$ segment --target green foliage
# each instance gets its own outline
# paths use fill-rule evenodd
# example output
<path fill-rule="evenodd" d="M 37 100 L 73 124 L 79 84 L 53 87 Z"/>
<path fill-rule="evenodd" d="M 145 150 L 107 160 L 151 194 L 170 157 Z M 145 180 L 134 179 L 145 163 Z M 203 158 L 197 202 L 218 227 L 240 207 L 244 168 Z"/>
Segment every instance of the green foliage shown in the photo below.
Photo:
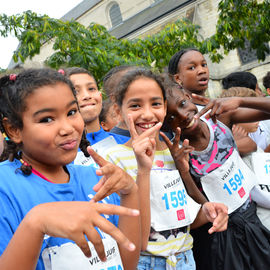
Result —
<path fill-rule="evenodd" d="M 80 66 L 90 70 L 96 78 L 102 78 L 106 72 L 115 66 L 125 64 L 132 64 L 146 66 L 151 66 L 160 71 L 167 65 L 170 58 L 174 53 L 182 48 L 189 47 L 196 47 L 200 49 L 204 52 L 210 52 L 209 47 L 205 46 L 202 38 L 199 34 L 199 26 L 194 25 L 186 20 L 176 22 L 165 27 L 165 29 L 155 35 L 149 36 L 143 39 L 128 40 L 126 39 L 119 40 L 109 34 L 105 27 L 92 23 L 87 28 L 75 21 L 64 22 L 60 20 L 50 18 L 45 15 L 41 16 L 31 11 L 27 11 L 20 15 L 12 16 L 0 15 L 0 35 L 5 36 L 12 32 L 20 41 L 20 46 L 13 56 L 15 63 L 20 59 L 23 63 L 27 57 L 31 58 L 39 53 L 42 45 L 47 42 L 53 42 L 54 53 L 46 60 L 46 64 L 56 69 L 65 66 Z"/>
<path fill-rule="evenodd" d="M 185 20 L 177 21 L 167 26 L 157 34 L 140 39 L 131 40 L 123 39 L 119 40 L 109 34 L 105 27 L 92 23 L 87 28 L 75 21 L 64 22 L 60 20 L 50 18 L 46 15 L 38 15 L 34 12 L 28 11 L 18 15 L 8 16 L 4 14 L 0 15 L 0 35 L 5 37 L 11 33 L 15 35 L 20 42 L 20 46 L 13 56 L 15 63 L 20 59 L 23 63 L 27 57 L 31 58 L 38 53 L 45 42 L 53 42 L 54 53 L 46 60 L 46 64 L 56 69 L 65 66 L 80 66 L 90 70 L 97 80 L 102 78 L 106 72 L 115 66 L 125 64 L 133 64 L 147 66 L 162 71 L 167 64 L 171 56 L 180 49 L 190 47 L 196 47 L 203 53 L 208 53 L 213 62 L 218 62 L 224 57 L 220 54 L 221 48 L 226 55 L 231 50 L 240 47 L 244 47 L 245 40 L 249 40 L 252 48 L 257 50 L 258 59 L 265 60 L 265 53 L 269 52 L 265 42 L 270 41 L 270 13 L 269 0 L 260 3 L 252 0 L 222 0 L 219 4 L 219 17 L 214 36 L 204 39 L 200 34 L 200 27 Z"/>
<path fill-rule="evenodd" d="M 214 36 L 215 40 L 217 40 L 220 46 L 224 47 L 224 52 L 227 53 L 231 50 L 237 48 L 243 48 L 246 40 L 250 41 L 251 48 L 256 50 L 258 60 L 265 60 L 265 57 L 269 50 L 265 43 L 270 42 L 270 1 L 268 0 L 263 1 L 251 0 L 224 0 L 219 2 L 219 18 L 217 23 L 216 32 Z"/>

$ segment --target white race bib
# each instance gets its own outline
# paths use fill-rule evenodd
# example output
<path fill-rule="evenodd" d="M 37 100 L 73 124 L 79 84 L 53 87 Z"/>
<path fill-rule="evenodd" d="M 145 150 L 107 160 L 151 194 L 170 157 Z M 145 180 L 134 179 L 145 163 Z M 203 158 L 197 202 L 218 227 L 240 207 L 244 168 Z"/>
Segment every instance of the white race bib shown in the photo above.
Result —
<path fill-rule="evenodd" d="M 171 229 L 180 228 L 188 225 L 192 223 L 196 217 L 201 205 L 197 204 L 194 200 L 189 197 L 187 193 L 179 173 L 177 170 L 164 170 L 159 172 L 155 171 L 151 171 L 150 191 L 151 219 L 151 226 L 157 231 L 163 231 Z"/>
<path fill-rule="evenodd" d="M 99 155 L 103 156 L 103 155 L 107 150 L 113 146 L 117 145 L 117 143 L 113 136 L 110 136 L 98 142 L 91 146 Z M 98 169 L 99 167 L 95 162 L 91 156 L 86 158 L 82 151 L 78 152 L 76 157 L 74 161 L 74 164 L 77 165 L 92 166 Z"/>
<path fill-rule="evenodd" d="M 252 164 L 253 170 L 256 174 L 258 181 L 259 184 L 270 185 L 270 153 L 253 153 L 252 156 Z"/>
<path fill-rule="evenodd" d="M 123 267 L 119 251 L 117 244 L 115 240 L 109 236 L 105 234 L 107 238 L 102 240 L 104 245 L 105 251 L 107 258 L 107 262 L 102 262 L 99 258 L 92 244 L 88 241 L 92 256 L 89 258 L 86 257 L 81 250 L 76 244 L 70 242 L 64 244 L 60 246 L 56 246 L 45 249 L 42 254 L 43 260 L 44 260 L 45 270 L 73 270 L 77 269 L 82 270 L 123 270 Z"/>
<path fill-rule="evenodd" d="M 224 164 L 207 175 L 202 177 L 201 181 L 203 189 L 207 196 L 210 201 L 223 203 L 228 206 L 228 210 L 229 214 L 241 206 L 247 199 L 251 190 L 257 183 L 256 176 L 243 161 L 235 149 L 232 154 Z"/>

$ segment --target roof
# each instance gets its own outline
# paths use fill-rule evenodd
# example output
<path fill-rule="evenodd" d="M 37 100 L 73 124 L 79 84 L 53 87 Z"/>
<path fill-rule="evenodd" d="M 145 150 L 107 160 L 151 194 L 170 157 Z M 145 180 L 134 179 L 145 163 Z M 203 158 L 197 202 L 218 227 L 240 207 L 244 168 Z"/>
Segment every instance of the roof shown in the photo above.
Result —
<path fill-rule="evenodd" d="M 75 20 L 77 19 L 84 14 L 89 10 L 91 9 L 96 5 L 102 1 L 103 0 L 84 0 L 72 9 L 62 17 L 61 16 L 61 20 L 67 21 L 71 20 Z"/>
<path fill-rule="evenodd" d="M 119 39 L 124 38 L 133 33 L 169 14 L 181 8 L 190 3 L 196 0 L 165 0 L 156 2 L 151 5 L 147 8 L 136 14 L 128 19 L 124 21 L 119 25 L 113 28 L 109 31 L 111 35 L 115 36 Z"/>

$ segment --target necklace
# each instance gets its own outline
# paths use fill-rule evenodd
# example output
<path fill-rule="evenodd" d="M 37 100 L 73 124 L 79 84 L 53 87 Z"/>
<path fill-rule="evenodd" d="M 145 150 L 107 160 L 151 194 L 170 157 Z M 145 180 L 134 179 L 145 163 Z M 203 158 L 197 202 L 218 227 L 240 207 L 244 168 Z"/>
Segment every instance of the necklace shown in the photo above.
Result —
<path fill-rule="evenodd" d="M 51 183 L 55 183 L 51 181 L 39 172 L 36 170 L 29 164 L 25 161 L 22 159 L 20 159 L 20 161 L 24 166 L 28 166 L 29 167 L 31 166 L 31 168 L 32 173 L 47 181 Z"/>

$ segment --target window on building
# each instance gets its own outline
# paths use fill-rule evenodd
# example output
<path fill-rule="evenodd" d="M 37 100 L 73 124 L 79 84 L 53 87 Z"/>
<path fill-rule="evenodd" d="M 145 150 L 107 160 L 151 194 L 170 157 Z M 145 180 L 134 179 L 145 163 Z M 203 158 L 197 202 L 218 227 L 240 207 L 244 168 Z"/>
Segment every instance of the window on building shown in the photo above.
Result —
<path fill-rule="evenodd" d="M 119 5 L 116 3 L 115 3 L 110 7 L 109 12 L 110 18 L 112 27 L 116 26 L 122 22 L 122 17 Z"/>

